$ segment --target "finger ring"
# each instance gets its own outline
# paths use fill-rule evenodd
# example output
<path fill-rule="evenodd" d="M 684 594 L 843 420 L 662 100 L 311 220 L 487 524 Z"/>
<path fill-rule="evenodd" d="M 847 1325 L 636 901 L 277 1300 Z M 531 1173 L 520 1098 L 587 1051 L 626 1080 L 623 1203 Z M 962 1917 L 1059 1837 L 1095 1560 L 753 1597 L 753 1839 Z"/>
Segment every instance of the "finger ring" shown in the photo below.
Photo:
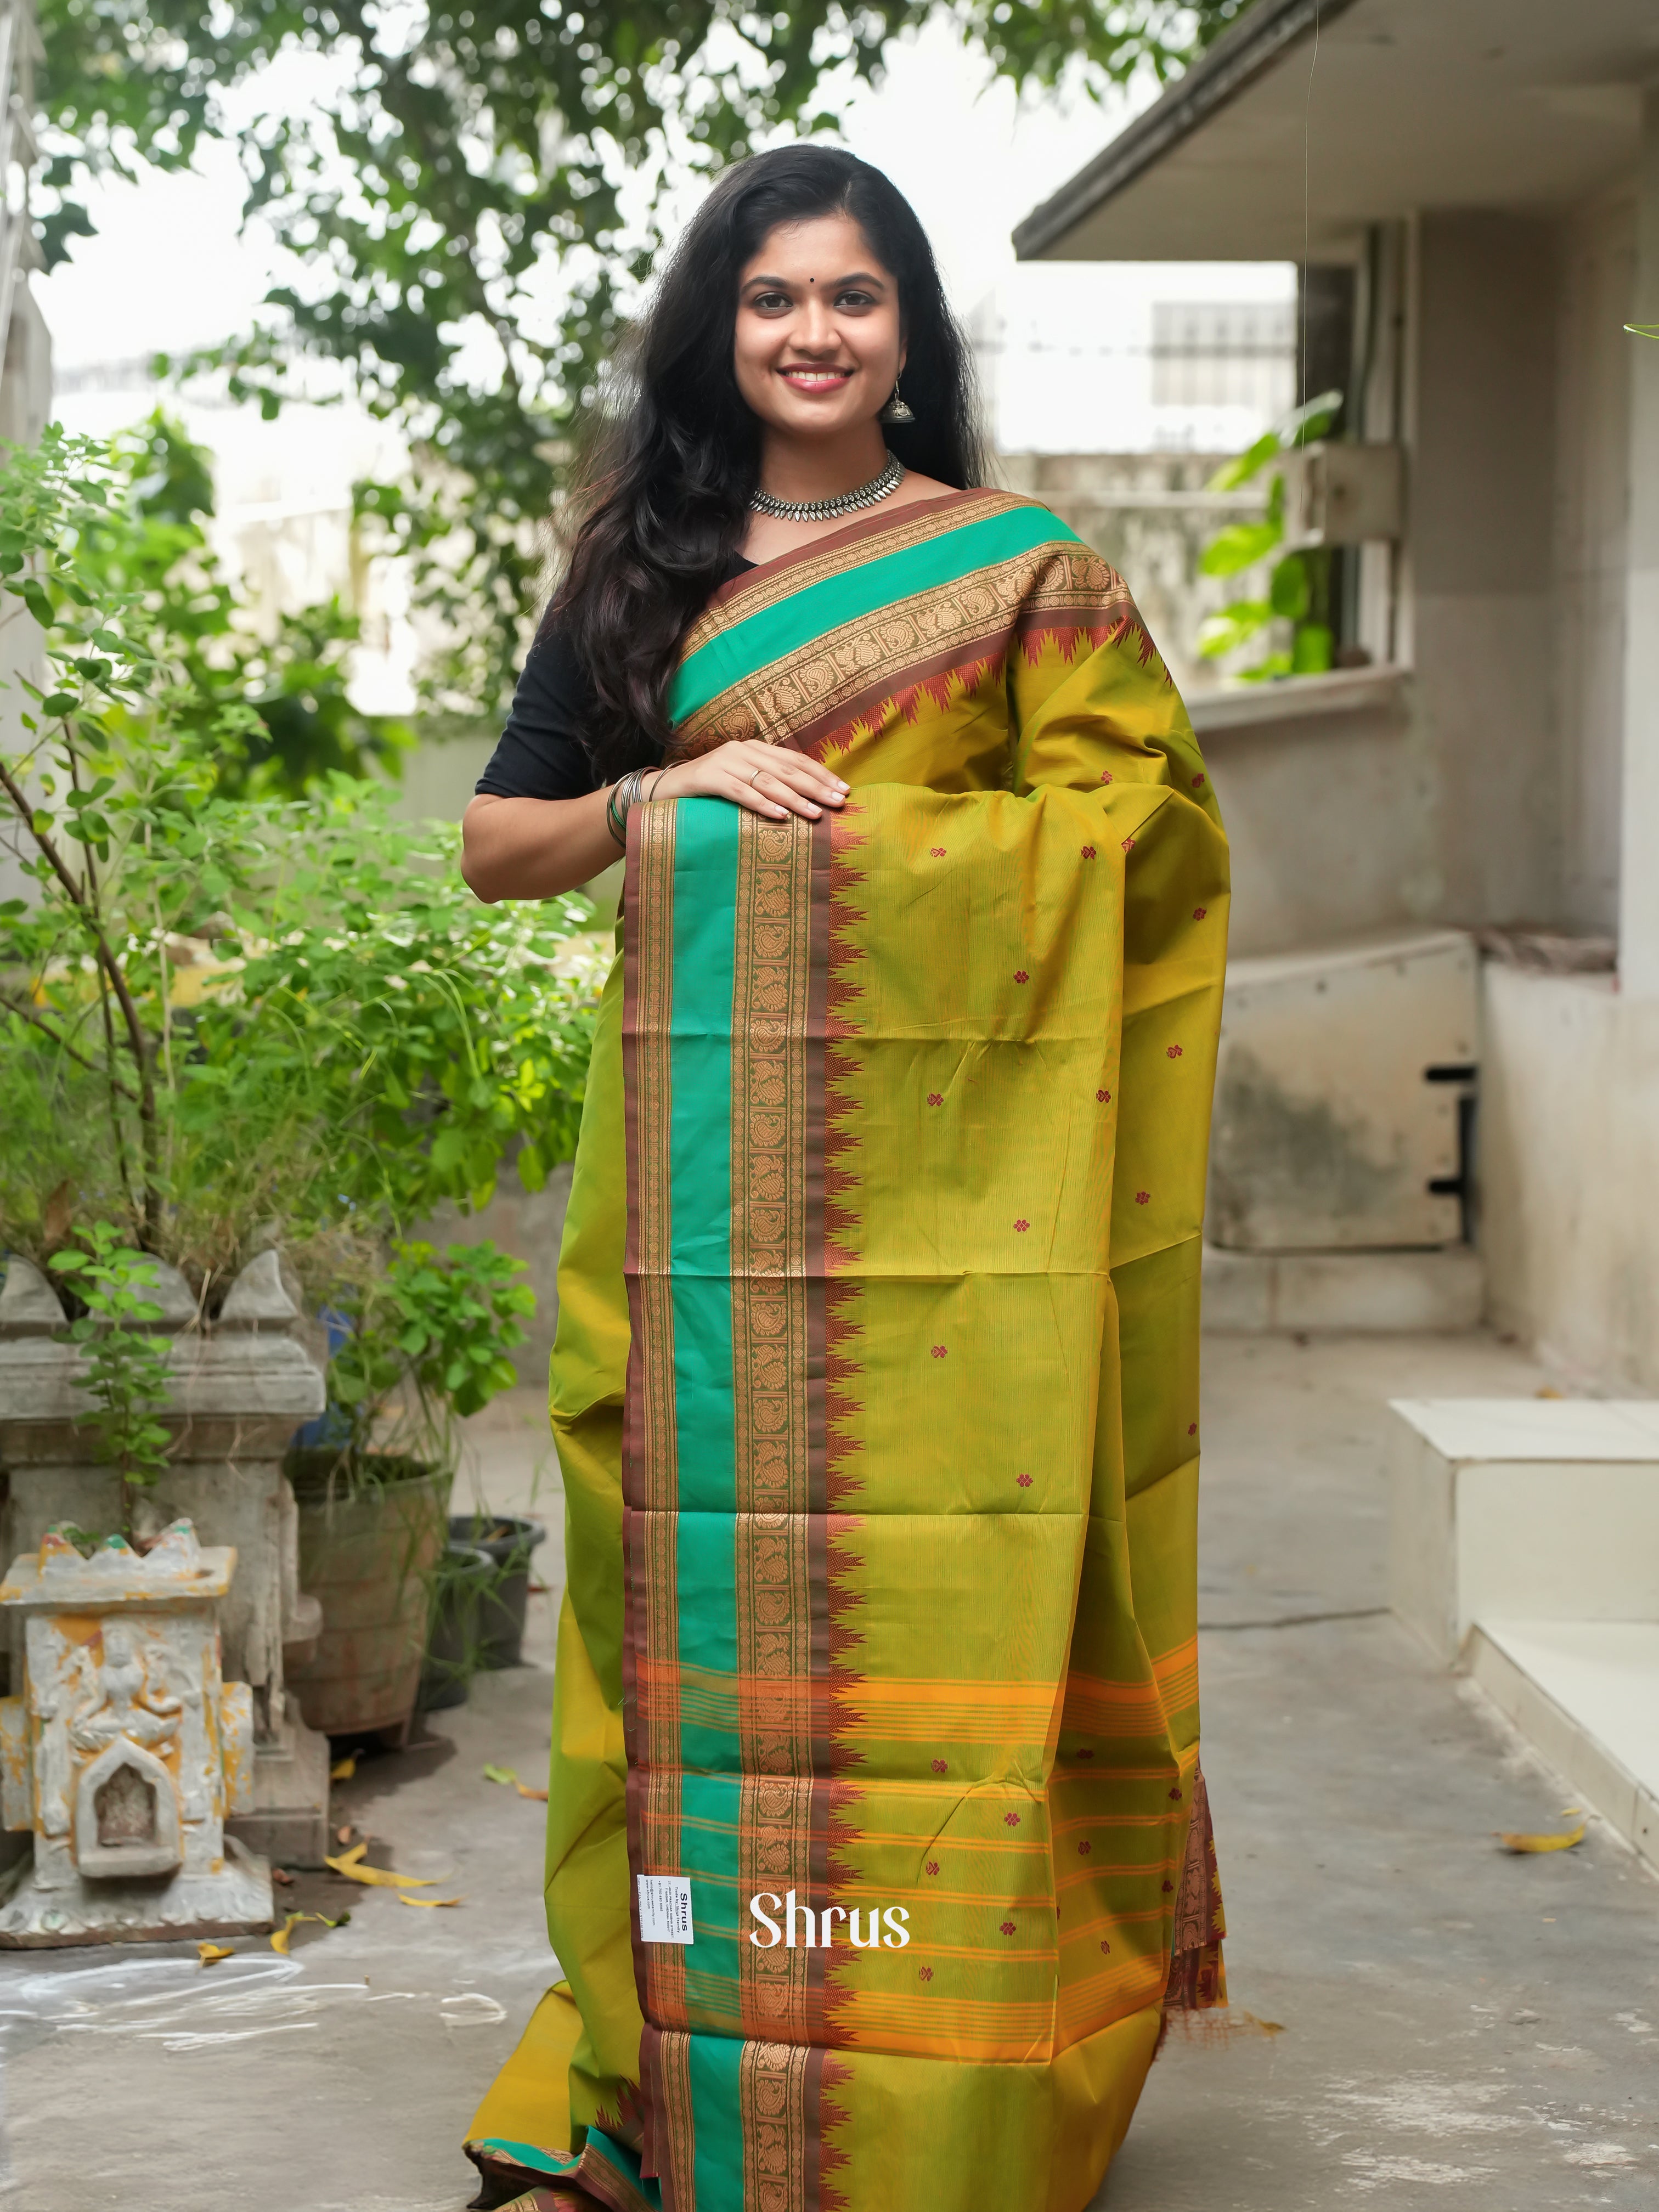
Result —
<path fill-rule="evenodd" d="M 763 765 L 755 770 L 749 780 L 751 787 L 757 781 L 759 775 L 764 772 Z"/>

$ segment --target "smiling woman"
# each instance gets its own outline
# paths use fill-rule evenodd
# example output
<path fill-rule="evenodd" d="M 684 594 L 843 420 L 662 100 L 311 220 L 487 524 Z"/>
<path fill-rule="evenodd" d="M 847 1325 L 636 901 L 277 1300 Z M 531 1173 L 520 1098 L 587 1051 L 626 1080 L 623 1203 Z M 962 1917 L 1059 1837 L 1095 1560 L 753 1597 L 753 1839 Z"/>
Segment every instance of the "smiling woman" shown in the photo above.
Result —
<path fill-rule="evenodd" d="M 928 241 L 908 204 L 880 173 L 837 150 L 802 146 L 741 164 L 709 198 L 666 269 L 617 379 L 631 404 L 600 422 L 573 499 L 568 569 L 526 664 L 506 732 L 465 818 L 466 878 L 483 898 L 550 896 L 587 880 L 615 858 L 628 806 L 636 796 L 718 795 L 771 819 L 815 815 L 842 803 L 841 780 L 811 758 L 738 738 L 690 762 L 671 757 L 668 691 L 690 626 L 723 585 L 810 542 L 830 524 L 878 502 L 893 512 L 981 482 L 986 472 L 967 343 L 948 309 Z"/>
<path fill-rule="evenodd" d="M 969 2212 L 991 2205 L 1082 2212 L 1125 2130 L 1168 2013 L 1221 2000 L 1219 1893 L 1198 1754 L 1194 1530 L 1199 1234 L 1227 904 L 1225 845 L 1187 716 L 1120 578 L 1042 506 L 983 488 L 965 350 L 915 217 L 885 178 L 838 150 L 803 146 L 740 164 L 716 187 L 664 276 L 589 467 L 567 572 L 467 825 L 468 878 L 486 897 L 545 896 L 627 851 L 622 951 L 602 1002 L 563 1244 L 550 1401 L 569 1520 L 549 1791 L 548 1926 L 562 1970 L 471 2129 L 486 2204 L 592 2203 L 631 2212 Z"/>

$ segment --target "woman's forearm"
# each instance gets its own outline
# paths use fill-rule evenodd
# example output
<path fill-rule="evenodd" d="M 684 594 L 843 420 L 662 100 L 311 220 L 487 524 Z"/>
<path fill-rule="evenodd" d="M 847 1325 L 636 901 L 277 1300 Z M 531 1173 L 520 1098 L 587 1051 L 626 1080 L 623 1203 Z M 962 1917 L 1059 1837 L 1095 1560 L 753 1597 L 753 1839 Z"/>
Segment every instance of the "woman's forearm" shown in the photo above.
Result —
<path fill-rule="evenodd" d="M 607 823 L 611 793 L 602 789 L 579 799 L 550 800 L 480 794 L 471 800 L 463 817 L 463 876 L 481 901 L 549 898 L 589 881 L 622 853 Z M 809 756 L 757 740 L 731 740 L 699 757 L 649 770 L 638 799 L 714 796 L 768 820 L 820 819 L 824 807 L 841 809 L 849 787 L 840 776 Z"/>
<path fill-rule="evenodd" d="M 621 856 L 606 821 L 607 792 L 597 791 L 574 799 L 548 799 L 479 794 L 470 802 L 463 818 L 462 876 L 482 902 L 549 898 L 586 883 Z"/>

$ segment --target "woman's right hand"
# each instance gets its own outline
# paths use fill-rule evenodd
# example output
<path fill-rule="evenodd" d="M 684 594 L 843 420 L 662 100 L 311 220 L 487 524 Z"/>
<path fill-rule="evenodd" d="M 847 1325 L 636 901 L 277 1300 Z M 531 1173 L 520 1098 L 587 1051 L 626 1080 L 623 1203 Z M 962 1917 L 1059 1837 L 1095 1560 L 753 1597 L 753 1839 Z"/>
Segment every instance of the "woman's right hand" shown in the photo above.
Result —
<path fill-rule="evenodd" d="M 658 775 L 646 778 L 641 796 L 647 800 L 704 795 L 721 798 L 767 818 L 783 819 L 792 813 L 810 820 L 819 819 L 825 806 L 839 810 L 849 792 L 847 783 L 805 754 L 758 740 L 732 740 L 688 760 L 673 763 Z"/>

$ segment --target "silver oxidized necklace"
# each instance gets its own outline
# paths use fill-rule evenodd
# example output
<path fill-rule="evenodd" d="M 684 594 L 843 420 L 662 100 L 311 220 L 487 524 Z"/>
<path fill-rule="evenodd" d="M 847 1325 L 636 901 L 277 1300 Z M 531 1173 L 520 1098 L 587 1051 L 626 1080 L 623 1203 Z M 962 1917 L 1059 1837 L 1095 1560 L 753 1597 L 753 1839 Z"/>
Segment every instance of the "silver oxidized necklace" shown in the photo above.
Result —
<path fill-rule="evenodd" d="M 829 498 L 805 501 L 789 501 L 779 499 L 757 487 L 748 502 L 752 512 L 774 519 L 795 522 L 811 522 L 832 520 L 878 503 L 894 492 L 906 474 L 901 461 L 889 450 L 884 466 L 878 474 L 861 485 Z"/>

